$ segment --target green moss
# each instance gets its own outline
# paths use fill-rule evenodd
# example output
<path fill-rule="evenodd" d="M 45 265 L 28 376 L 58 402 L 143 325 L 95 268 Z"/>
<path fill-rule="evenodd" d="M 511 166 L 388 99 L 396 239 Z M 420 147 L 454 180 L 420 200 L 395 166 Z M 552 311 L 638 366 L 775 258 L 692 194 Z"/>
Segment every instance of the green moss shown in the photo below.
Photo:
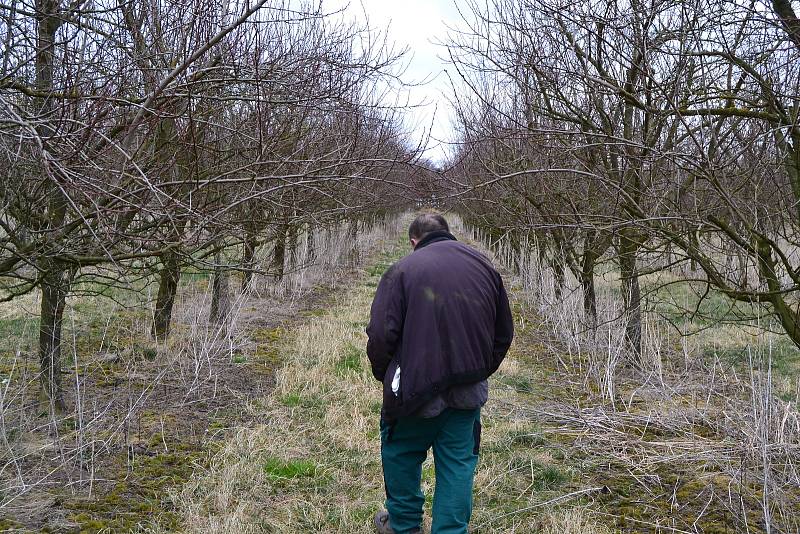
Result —
<path fill-rule="evenodd" d="M 272 369 L 282 361 L 281 350 L 286 331 L 281 327 L 275 328 L 266 328 L 256 329 L 251 332 L 251 337 L 257 343 L 256 348 L 253 354 L 253 361 L 265 364 L 265 368 Z M 236 358 L 234 355 L 234 364 Z"/>
<path fill-rule="evenodd" d="M 307 396 L 296 393 L 290 393 L 280 398 L 280 402 L 284 405 L 288 407 L 317 408 L 324 405 L 324 401 L 320 398 L 316 396 Z"/>
<path fill-rule="evenodd" d="M 709 533 L 731 532 L 732 518 L 726 504 L 726 498 L 729 490 L 733 490 L 742 500 L 740 504 L 745 512 L 747 522 L 753 532 L 760 532 L 759 522 L 761 518 L 759 488 L 754 487 L 743 490 L 736 481 L 723 474 L 711 472 L 706 473 L 703 466 L 668 463 L 662 464 L 647 473 L 648 478 L 637 479 L 629 474 L 622 474 L 626 466 L 613 464 L 598 466 L 595 473 L 612 491 L 604 500 L 604 509 L 616 518 L 614 526 L 626 530 L 639 531 L 642 527 L 642 521 L 652 524 L 669 524 L 687 530 Z M 645 491 L 642 485 L 644 480 L 648 487 L 646 500 L 641 499 Z"/>
<path fill-rule="evenodd" d="M 527 447 L 538 447 L 545 444 L 546 440 L 541 432 L 531 431 L 518 431 L 516 432 L 512 432 L 509 436 L 510 441 L 512 446 Z"/>
<path fill-rule="evenodd" d="M 377 263 L 367 268 L 367 272 L 370 276 L 375 277 L 381 277 L 390 266 L 392 265 L 393 261 L 389 261 L 387 257 Z"/>
<path fill-rule="evenodd" d="M 283 327 L 278 327 L 274 328 L 268 329 L 263 329 L 259 331 L 259 341 L 265 341 L 278 342 L 285 336 L 286 332 Z"/>
<path fill-rule="evenodd" d="M 525 393 L 529 393 L 533 392 L 534 385 L 532 379 L 524 376 L 514 375 L 498 374 L 496 380 L 499 383 L 509 387 L 519 392 Z"/>
<path fill-rule="evenodd" d="M 298 394 L 291 393 L 281 398 L 281 403 L 288 407 L 296 407 L 301 406 L 302 402 L 302 397 Z"/>
<path fill-rule="evenodd" d="M 130 532 L 147 525 L 157 524 L 161 530 L 174 531 L 180 530 L 180 517 L 175 513 L 164 509 L 164 500 L 170 488 L 180 486 L 188 480 L 195 468 L 207 465 L 210 452 L 214 447 L 208 447 L 209 451 L 204 451 L 191 444 L 169 443 L 170 451 L 151 456 L 136 455 L 133 461 L 118 459 L 118 481 L 106 491 L 96 493 L 91 499 L 83 498 L 67 499 L 64 504 L 67 510 L 73 512 L 67 518 L 77 525 L 79 532 Z M 157 433 L 151 441 L 158 441 L 159 446 L 163 447 L 161 435 Z"/>
<path fill-rule="evenodd" d="M 362 362 L 366 359 L 366 353 L 362 348 L 358 347 L 351 343 L 347 343 L 344 349 L 344 353 L 340 359 L 335 364 L 335 369 L 338 375 L 343 376 L 349 373 L 359 373 L 363 371 L 363 366 Z"/>
<path fill-rule="evenodd" d="M 123 378 L 117 376 L 111 375 L 107 375 L 100 379 L 96 382 L 98 386 L 108 388 L 115 388 L 119 386 L 123 383 Z"/>
<path fill-rule="evenodd" d="M 144 360 L 150 361 L 154 361 L 158 354 L 157 350 L 152 347 L 140 347 L 139 353 Z"/>
<path fill-rule="evenodd" d="M 422 475 L 422 482 L 433 483 L 435 480 L 435 465 L 427 463 L 423 464 Z"/>
<path fill-rule="evenodd" d="M 552 465 L 540 467 L 537 473 L 535 470 L 533 485 L 534 488 L 538 490 L 552 490 L 564 484 L 569 478 L 567 474 L 556 466 Z"/>
<path fill-rule="evenodd" d="M 59 424 L 60 429 L 65 432 L 70 432 L 75 430 L 77 425 L 74 416 L 69 416 L 62 419 Z"/>
<path fill-rule="evenodd" d="M 318 465 L 310 460 L 299 459 L 295 460 L 285 460 L 275 457 L 269 457 L 264 464 L 264 471 L 268 478 L 273 481 L 282 480 L 291 480 L 299 478 L 314 477 L 317 473 Z"/>
<path fill-rule="evenodd" d="M 20 529 L 22 528 L 22 525 L 13 520 L 9 518 L 0 518 L 0 532 L 2 532 Z"/>

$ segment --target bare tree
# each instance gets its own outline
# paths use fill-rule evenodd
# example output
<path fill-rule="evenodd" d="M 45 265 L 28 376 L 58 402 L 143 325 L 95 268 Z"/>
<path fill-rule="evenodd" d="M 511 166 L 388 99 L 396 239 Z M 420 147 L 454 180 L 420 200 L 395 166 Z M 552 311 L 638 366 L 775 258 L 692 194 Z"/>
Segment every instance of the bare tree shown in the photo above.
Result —
<path fill-rule="evenodd" d="M 301 224 L 384 208 L 389 200 L 368 204 L 382 189 L 401 190 L 404 184 L 390 175 L 394 166 L 415 157 L 395 133 L 396 112 L 373 101 L 376 89 L 394 79 L 392 69 L 401 54 L 374 40 L 375 45 L 355 51 L 350 42 L 369 30 L 344 21 L 334 23 L 316 3 L 289 7 L 280 1 L 188 7 L 180 2 L 114 4 L 100 8 L 86 2 L 41 1 L 32 8 L 3 7 L 3 77 L 0 84 L 2 166 L 6 177 L 1 191 L 0 280 L 5 300 L 42 288 L 40 343 L 43 391 L 58 411 L 65 406 L 61 389 L 60 340 L 65 301 L 77 279 L 92 278 L 107 283 L 152 273 L 159 279 L 151 332 L 159 339 L 167 337 L 182 268 L 194 264 L 213 269 L 224 248 L 244 246 L 246 253 L 240 265 L 228 263 L 226 268 L 252 272 L 254 249 L 265 243 L 275 242 L 275 275 L 283 270 L 286 246 L 291 258 Z M 98 275 L 100 269 L 114 269 L 116 276 Z"/>

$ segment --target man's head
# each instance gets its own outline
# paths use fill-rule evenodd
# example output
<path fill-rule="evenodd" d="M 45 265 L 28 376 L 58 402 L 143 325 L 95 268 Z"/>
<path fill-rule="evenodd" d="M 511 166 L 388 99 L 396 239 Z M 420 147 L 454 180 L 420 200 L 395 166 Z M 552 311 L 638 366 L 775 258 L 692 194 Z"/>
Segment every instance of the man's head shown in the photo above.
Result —
<path fill-rule="evenodd" d="M 431 233 L 437 231 L 445 231 L 449 232 L 449 228 L 448 224 L 442 215 L 431 213 L 425 213 L 418 216 L 411 224 L 409 228 L 409 239 L 413 248 L 416 248 L 417 244 L 426 236 Z"/>

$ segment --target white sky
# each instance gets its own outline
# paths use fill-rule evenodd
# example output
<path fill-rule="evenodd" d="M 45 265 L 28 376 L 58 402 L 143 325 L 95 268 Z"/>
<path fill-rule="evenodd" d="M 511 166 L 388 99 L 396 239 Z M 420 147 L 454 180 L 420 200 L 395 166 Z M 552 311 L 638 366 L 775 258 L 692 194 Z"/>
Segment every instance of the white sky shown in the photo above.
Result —
<path fill-rule="evenodd" d="M 403 59 L 407 66 L 402 78 L 405 83 L 427 83 L 409 88 L 409 104 L 425 104 L 409 111 L 407 125 L 413 128 L 412 140 L 420 144 L 430 128 L 431 137 L 424 155 L 436 163 L 442 163 L 448 150 L 447 142 L 452 140 L 450 107 L 445 95 L 450 91 L 450 85 L 445 69 L 446 49 L 435 43 L 447 41 L 448 27 L 461 27 L 461 17 L 455 4 L 464 5 L 463 0 L 323 0 L 324 11 L 337 9 L 342 6 L 348 6 L 345 16 L 362 21 L 367 18 L 372 28 L 381 31 L 388 30 L 390 41 L 394 41 L 398 50 L 408 47 L 408 55 Z"/>

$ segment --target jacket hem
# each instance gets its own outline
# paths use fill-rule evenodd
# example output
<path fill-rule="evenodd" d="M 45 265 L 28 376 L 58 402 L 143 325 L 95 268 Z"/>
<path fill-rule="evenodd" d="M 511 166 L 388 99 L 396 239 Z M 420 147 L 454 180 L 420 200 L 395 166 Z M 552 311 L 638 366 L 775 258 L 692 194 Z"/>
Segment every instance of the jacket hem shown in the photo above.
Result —
<path fill-rule="evenodd" d="M 409 395 L 405 396 L 402 404 L 394 406 L 387 407 L 385 400 L 382 411 L 382 416 L 387 422 L 391 423 L 402 417 L 406 417 L 414 413 L 439 393 L 441 393 L 454 386 L 479 382 L 488 378 L 492 373 L 485 369 L 483 370 L 451 375 L 448 379 L 432 384 L 427 388 L 419 391 L 413 392 Z"/>

